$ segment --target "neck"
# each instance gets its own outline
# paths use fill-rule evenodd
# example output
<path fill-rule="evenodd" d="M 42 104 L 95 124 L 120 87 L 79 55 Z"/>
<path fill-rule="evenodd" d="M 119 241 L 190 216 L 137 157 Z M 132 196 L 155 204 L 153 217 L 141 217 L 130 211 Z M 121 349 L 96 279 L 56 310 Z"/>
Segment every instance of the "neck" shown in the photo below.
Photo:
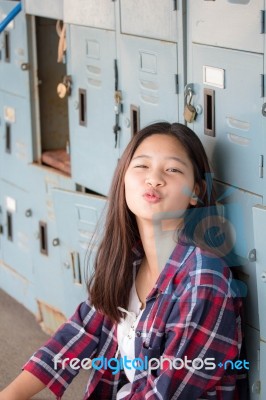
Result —
<path fill-rule="evenodd" d="M 149 271 L 151 275 L 158 275 L 162 270 L 175 247 L 177 242 L 177 231 L 176 224 L 173 230 L 173 226 L 167 229 L 162 229 L 162 225 L 160 221 L 159 222 L 143 223 L 138 223 L 139 231 L 146 259 L 146 264 Z"/>

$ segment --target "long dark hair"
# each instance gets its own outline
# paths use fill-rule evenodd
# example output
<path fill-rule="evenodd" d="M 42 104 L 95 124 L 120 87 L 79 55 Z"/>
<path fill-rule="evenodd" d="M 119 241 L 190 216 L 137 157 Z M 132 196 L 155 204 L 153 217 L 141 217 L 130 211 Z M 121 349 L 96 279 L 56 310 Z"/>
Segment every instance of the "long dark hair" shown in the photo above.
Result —
<path fill-rule="evenodd" d="M 193 166 L 195 183 L 199 188 L 197 204 L 187 210 L 183 232 L 183 239 L 195 243 L 202 241 L 201 230 L 207 230 L 209 212 L 205 210 L 215 210 L 215 198 L 213 187 L 209 182 L 212 176 L 209 163 L 203 146 L 197 135 L 190 128 L 178 123 L 159 122 L 145 127 L 134 136 L 126 148 L 119 162 L 114 175 L 110 191 L 105 226 L 105 230 L 94 261 L 94 272 L 88 283 L 88 289 L 90 300 L 94 307 L 106 315 L 114 322 L 119 322 L 122 315 L 117 306 L 127 308 L 129 300 L 129 295 L 133 281 L 132 270 L 132 248 L 140 239 L 136 220 L 134 215 L 127 206 L 125 198 L 124 180 L 126 171 L 137 148 L 147 137 L 157 134 L 171 136 L 177 139 L 183 146 Z M 195 228 L 199 225 L 199 221 L 204 221 L 200 230 Z M 206 237 L 203 241 L 206 244 Z"/>

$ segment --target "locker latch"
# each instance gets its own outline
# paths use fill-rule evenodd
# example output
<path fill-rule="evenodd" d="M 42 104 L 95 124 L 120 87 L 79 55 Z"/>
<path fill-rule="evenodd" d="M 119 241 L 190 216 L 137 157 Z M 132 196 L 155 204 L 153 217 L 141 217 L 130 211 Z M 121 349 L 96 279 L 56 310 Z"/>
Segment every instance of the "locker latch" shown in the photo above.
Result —
<path fill-rule="evenodd" d="M 122 113 L 122 92 L 117 88 L 119 88 L 118 77 L 118 68 L 117 61 L 115 58 L 114 63 L 115 87 L 114 100 L 115 103 L 114 105 L 115 117 L 115 124 L 113 128 L 113 131 L 115 135 L 115 149 L 117 146 L 118 136 L 118 132 L 122 129 L 121 128 L 119 124 L 119 114 Z"/>
<path fill-rule="evenodd" d="M 30 64 L 28 63 L 22 63 L 20 66 L 21 70 L 24 71 L 28 71 L 30 68 Z"/>
<path fill-rule="evenodd" d="M 122 111 L 122 93 L 120 90 L 116 90 L 114 96 L 115 103 L 114 108 L 116 118 L 115 119 L 115 126 L 113 127 L 113 131 L 115 135 L 115 148 L 117 147 L 118 133 L 121 129 L 121 128 L 119 125 L 119 115 Z"/>

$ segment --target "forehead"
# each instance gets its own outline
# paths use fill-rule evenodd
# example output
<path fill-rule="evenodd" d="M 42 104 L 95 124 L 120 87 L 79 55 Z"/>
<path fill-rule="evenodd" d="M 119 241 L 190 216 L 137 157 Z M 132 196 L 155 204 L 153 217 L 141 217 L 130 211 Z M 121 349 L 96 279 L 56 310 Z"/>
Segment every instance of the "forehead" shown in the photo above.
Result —
<path fill-rule="evenodd" d="M 182 157 L 188 158 L 187 152 L 181 142 L 175 137 L 171 135 L 161 134 L 154 134 L 144 139 L 137 148 L 134 153 L 133 157 L 140 154 L 144 152 L 147 154 L 147 152 L 157 154 L 159 155 L 165 153 L 169 155 L 174 155 L 176 154 L 184 156 Z"/>

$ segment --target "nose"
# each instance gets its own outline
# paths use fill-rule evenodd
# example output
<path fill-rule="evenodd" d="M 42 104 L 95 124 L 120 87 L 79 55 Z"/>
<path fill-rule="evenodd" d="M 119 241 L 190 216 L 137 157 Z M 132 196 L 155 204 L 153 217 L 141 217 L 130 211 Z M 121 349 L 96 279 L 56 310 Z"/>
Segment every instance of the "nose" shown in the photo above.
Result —
<path fill-rule="evenodd" d="M 154 188 L 163 186 L 165 183 L 163 178 L 162 175 L 157 172 L 155 172 L 149 171 L 149 173 L 146 178 L 145 182 L 149 187 L 153 187 Z"/>

